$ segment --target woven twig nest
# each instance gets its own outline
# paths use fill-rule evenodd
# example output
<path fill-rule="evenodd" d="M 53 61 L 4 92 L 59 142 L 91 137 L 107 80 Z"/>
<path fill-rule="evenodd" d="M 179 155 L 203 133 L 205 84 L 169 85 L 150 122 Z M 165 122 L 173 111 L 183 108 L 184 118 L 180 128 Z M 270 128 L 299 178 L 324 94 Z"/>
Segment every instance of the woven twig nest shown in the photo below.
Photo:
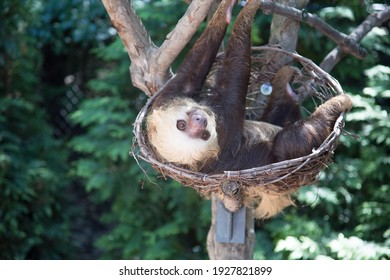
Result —
<path fill-rule="evenodd" d="M 262 188 L 263 192 L 290 193 L 301 186 L 311 184 L 317 179 L 321 171 L 331 163 L 333 154 L 343 127 L 344 114 L 341 114 L 328 138 L 324 141 L 320 147 L 307 156 L 283 161 L 260 167 L 237 171 L 226 171 L 220 174 L 209 175 L 204 173 L 194 172 L 178 166 L 160 161 L 148 143 L 146 133 L 144 129 L 144 121 L 152 102 L 152 97 L 139 113 L 134 125 L 134 144 L 132 153 L 136 160 L 141 159 L 151 164 L 153 168 L 165 177 L 170 177 L 185 186 L 192 187 L 204 196 L 208 196 L 212 193 L 220 193 L 222 183 L 228 180 L 234 182 L 241 188 Z M 290 52 L 277 47 L 269 46 L 253 47 L 251 81 L 249 87 L 248 99 L 254 99 L 255 95 L 261 94 L 260 89 L 261 85 L 269 83 L 275 74 L 271 69 L 275 69 L 273 58 L 277 55 L 283 55 L 291 60 L 290 64 L 300 69 L 301 74 L 293 79 L 292 84 L 294 88 L 306 101 L 312 103 L 312 111 L 317 106 L 332 97 L 343 93 L 341 86 L 334 78 L 320 68 L 310 60 L 294 52 Z M 257 103 L 249 100 L 248 115 L 260 115 L 263 106 L 261 99 Z"/>

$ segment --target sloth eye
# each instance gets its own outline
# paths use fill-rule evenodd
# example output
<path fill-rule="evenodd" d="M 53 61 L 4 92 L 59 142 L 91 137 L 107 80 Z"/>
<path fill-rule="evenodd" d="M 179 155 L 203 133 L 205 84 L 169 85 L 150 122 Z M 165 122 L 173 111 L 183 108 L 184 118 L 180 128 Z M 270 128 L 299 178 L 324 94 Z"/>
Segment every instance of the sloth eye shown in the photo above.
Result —
<path fill-rule="evenodd" d="M 185 130 L 187 125 L 185 121 L 183 120 L 178 120 L 176 125 L 177 129 L 182 131 Z"/>

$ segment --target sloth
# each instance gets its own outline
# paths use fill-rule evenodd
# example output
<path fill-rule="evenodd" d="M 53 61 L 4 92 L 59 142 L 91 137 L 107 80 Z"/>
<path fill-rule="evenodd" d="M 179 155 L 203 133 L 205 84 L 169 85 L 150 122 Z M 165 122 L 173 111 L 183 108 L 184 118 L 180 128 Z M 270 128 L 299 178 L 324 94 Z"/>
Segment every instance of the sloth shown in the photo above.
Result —
<path fill-rule="evenodd" d="M 246 96 L 249 82 L 251 63 L 251 24 L 261 1 L 252 0 L 248 1 L 237 17 L 233 26 L 231 35 L 228 41 L 223 62 L 216 75 L 215 84 L 211 90 L 213 94 L 201 95 L 207 77 L 218 52 L 231 18 L 231 10 L 236 0 L 222 1 L 210 22 L 178 68 L 176 74 L 153 97 L 152 105 L 146 120 L 146 129 L 148 141 L 161 162 L 170 163 L 187 168 L 193 171 L 214 174 L 228 171 L 248 169 L 307 155 L 320 146 L 332 130 L 339 115 L 352 107 L 351 99 L 346 95 L 341 95 L 331 98 L 320 106 L 306 119 L 302 119 L 297 96 L 289 84 L 297 69 L 287 65 L 280 68 L 275 75 L 271 83 L 273 89 L 261 121 L 245 120 Z M 245 205 L 254 208 L 256 218 L 262 219 L 269 218 L 281 212 L 284 207 L 294 204 L 289 194 L 266 193 L 258 188 L 245 188 L 243 192 Z"/>

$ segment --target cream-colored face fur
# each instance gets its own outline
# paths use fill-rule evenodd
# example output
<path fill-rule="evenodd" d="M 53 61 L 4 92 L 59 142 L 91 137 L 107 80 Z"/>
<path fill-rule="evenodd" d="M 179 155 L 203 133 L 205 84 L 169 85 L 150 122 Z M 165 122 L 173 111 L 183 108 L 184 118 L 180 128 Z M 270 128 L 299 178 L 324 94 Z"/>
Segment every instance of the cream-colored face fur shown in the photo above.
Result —
<path fill-rule="evenodd" d="M 205 160 L 209 158 L 216 158 L 219 152 L 219 147 L 217 139 L 215 116 L 209 108 L 198 104 L 191 99 L 182 98 L 172 102 L 170 106 L 152 110 L 147 119 L 147 128 L 148 138 L 151 144 L 162 158 L 168 162 L 187 165 L 193 170 L 197 171 Z M 207 118 L 207 129 L 210 134 L 209 140 L 203 140 L 199 138 L 195 138 L 191 137 L 186 133 L 177 128 L 177 120 L 183 120 L 188 121 L 188 113 L 195 109 L 201 110 Z"/>

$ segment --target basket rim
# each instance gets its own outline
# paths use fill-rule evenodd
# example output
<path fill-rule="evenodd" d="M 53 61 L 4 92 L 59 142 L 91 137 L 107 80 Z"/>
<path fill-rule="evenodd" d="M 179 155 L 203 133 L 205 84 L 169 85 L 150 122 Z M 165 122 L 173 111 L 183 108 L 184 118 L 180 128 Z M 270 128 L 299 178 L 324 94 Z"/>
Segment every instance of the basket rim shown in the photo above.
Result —
<path fill-rule="evenodd" d="M 341 114 L 334 125 L 334 129 L 317 149 L 313 149 L 311 153 L 305 156 L 278 162 L 258 167 L 234 171 L 224 171 L 223 173 L 211 174 L 193 171 L 177 166 L 173 164 L 160 162 L 155 155 L 152 149 L 148 146 L 143 129 L 144 120 L 149 110 L 154 99 L 162 90 L 164 86 L 151 97 L 147 101 L 138 114 L 133 126 L 133 132 L 134 136 L 132 149 L 130 153 L 136 160 L 141 159 L 149 163 L 163 175 L 166 175 L 185 185 L 198 189 L 210 188 L 220 186 L 223 181 L 230 180 L 238 182 L 243 181 L 249 182 L 260 176 L 266 175 L 271 171 L 280 170 L 295 167 L 292 171 L 288 172 L 283 176 L 273 180 L 264 182 L 263 184 L 256 183 L 256 186 L 274 184 L 280 182 L 301 169 L 307 164 L 330 151 L 333 153 L 340 135 L 344 126 L 345 113 Z M 276 46 L 265 45 L 267 46 L 258 46 L 252 47 L 252 51 L 274 51 L 291 56 L 295 60 L 302 61 L 311 66 L 313 70 L 325 76 L 329 85 L 336 94 L 345 94 L 341 86 L 337 80 L 318 66 L 311 60 L 300 55 L 296 51 L 292 52 Z M 187 181 L 183 183 L 183 179 L 179 181 L 177 177 L 189 180 L 191 184 Z M 175 178 L 171 175 L 174 174 Z"/>

